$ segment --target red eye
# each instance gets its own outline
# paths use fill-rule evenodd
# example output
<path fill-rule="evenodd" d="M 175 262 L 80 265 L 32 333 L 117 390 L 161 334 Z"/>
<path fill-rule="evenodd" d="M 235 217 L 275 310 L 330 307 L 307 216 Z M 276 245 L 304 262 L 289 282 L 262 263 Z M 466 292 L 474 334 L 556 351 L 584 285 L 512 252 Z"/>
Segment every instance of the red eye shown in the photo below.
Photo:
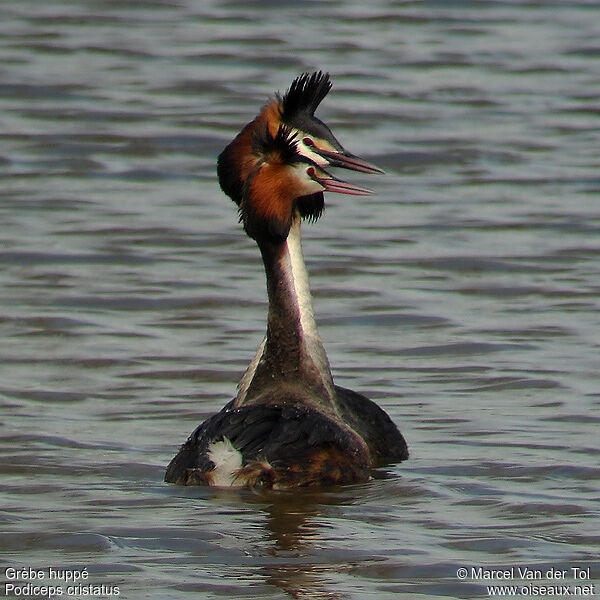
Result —
<path fill-rule="evenodd" d="M 307 137 L 306 137 L 302 140 L 304 144 L 305 145 L 309 147 L 314 147 L 315 144 L 314 144 L 313 140 Z"/>
<path fill-rule="evenodd" d="M 306 172 L 307 172 L 308 176 L 312 178 L 313 177 L 315 176 L 315 171 L 313 167 L 309 167 Z"/>

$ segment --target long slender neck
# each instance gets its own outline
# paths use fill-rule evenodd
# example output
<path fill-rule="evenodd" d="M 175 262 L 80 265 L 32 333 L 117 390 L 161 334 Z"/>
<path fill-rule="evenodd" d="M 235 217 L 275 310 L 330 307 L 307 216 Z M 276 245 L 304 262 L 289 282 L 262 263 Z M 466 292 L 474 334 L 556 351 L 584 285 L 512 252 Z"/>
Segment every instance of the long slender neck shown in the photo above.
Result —
<path fill-rule="evenodd" d="M 313 311 L 307 273 L 301 247 L 300 216 L 296 212 L 286 241 L 278 244 L 264 241 L 259 242 L 266 272 L 269 306 L 266 338 L 239 384 L 239 392 L 234 406 L 264 401 L 271 401 L 310 404 L 326 413 L 338 414 L 336 396 L 328 360 L 318 333 Z"/>

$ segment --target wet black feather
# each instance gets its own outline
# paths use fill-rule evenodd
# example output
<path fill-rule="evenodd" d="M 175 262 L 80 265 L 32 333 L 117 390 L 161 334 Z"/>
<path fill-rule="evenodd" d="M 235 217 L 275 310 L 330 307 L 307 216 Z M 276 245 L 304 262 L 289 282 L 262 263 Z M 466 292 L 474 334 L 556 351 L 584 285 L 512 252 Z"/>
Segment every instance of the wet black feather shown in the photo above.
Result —
<path fill-rule="evenodd" d="M 199 426 L 192 434 L 181 450 L 186 454 L 186 460 L 180 465 L 173 460 L 166 481 L 175 481 L 182 470 L 194 467 L 194 463 L 208 469 L 213 468 L 207 455 L 210 444 L 228 438 L 236 449 L 242 453 L 243 464 L 256 460 L 267 460 L 274 465 L 295 461 L 300 461 L 305 453 L 325 444 L 333 444 L 350 453 L 360 453 L 360 446 L 348 428 L 344 427 L 322 414 L 301 405 L 251 405 L 233 409 L 230 404 Z"/>

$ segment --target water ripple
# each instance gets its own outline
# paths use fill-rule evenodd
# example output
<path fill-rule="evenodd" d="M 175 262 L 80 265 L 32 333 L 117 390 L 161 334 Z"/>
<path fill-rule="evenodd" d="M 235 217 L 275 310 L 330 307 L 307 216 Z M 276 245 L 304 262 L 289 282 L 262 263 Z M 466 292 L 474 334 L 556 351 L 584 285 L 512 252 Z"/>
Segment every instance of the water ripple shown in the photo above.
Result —
<path fill-rule="evenodd" d="M 149 0 L 142 3 L 8 1 L 3 3 L 0 98 L 3 120 L 0 155 L 0 331 L 5 342 L 0 354 L 1 543 L 8 566 L 88 568 L 92 584 L 119 585 L 123 597 L 182 598 L 190 595 L 263 598 L 484 597 L 484 584 L 455 578 L 458 567 L 527 565 L 538 569 L 585 567 L 598 579 L 598 408 L 599 252 L 597 119 L 600 82 L 597 66 L 600 15 L 595 1 L 531 3 L 373 2 L 246 3 Z M 319 324 L 337 382 L 369 394 L 389 412 L 409 440 L 411 460 L 379 471 L 368 484 L 296 494 L 177 488 L 161 484 L 165 465 L 194 426 L 228 401 L 263 335 L 266 312 L 263 269 L 256 248 L 242 233 L 234 205 L 222 196 L 214 174 L 216 155 L 274 90 L 283 90 L 299 72 L 319 68 L 331 71 L 335 88 L 318 112 L 346 147 L 387 170 L 385 178 L 351 177 L 378 193 L 367 201 L 331 196 L 321 222 L 305 227 L 305 247 Z"/>

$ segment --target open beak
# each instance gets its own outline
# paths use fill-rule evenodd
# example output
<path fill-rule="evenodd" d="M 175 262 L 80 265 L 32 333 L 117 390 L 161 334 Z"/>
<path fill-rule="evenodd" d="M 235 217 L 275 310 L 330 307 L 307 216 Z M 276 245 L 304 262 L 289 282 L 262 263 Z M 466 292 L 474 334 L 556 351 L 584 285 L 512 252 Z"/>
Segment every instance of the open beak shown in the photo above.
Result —
<path fill-rule="evenodd" d="M 370 195 L 374 193 L 372 190 L 353 185 L 342 180 L 321 169 L 319 169 L 318 175 L 316 170 L 312 169 L 311 177 L 325 188 L 323 190 L 330 192 L 343 193 L 351 195 Z"/>
<path fill-rule="evenodd" d="M 383 170 L 346 151 L 338 152 L 321 149 L 313 145 L 312 150 L 327 160 L 331 166 L 345 168 L 365 173 L 374 174 L 381 174 L 385 172 Z"/>

